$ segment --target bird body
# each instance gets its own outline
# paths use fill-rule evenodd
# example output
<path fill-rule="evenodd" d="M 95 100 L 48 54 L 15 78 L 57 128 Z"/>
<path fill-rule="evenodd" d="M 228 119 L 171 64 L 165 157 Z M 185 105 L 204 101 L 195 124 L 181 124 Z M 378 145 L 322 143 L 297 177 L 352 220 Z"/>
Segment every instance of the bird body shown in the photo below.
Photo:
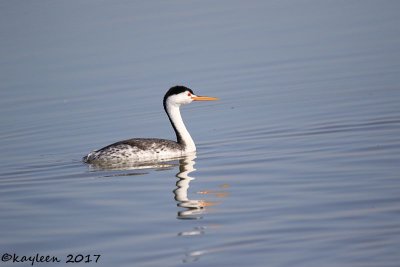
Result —
<path fill-rule="evenodd" d="M 176 135 L 177 141 L 154 138 L 135 138 L 117 142 L 97 150 L 91 152 L 83 158 L 84 162 L 94 164 L 106 163 L 136 162 L 145 161 L 155 161 L 180 157 L 190 154 L 196 151 L 196 146 L 182 119 L 180 112 L 180 105 L 188 104 L 194 101 L 205 101 L 218 100 L 213 97 L 199 96 L 195 95 L 191 89 L 183 86 L 176 86 L 171 88 L 165 95 L 163 101 L 164 110 L 167 114 Z"/>

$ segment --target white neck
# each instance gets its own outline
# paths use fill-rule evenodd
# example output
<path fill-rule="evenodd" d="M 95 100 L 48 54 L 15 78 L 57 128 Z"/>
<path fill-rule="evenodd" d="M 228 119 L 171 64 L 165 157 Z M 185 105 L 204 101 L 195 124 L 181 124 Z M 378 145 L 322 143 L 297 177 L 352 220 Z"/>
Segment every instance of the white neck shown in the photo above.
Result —
<path fill-rule="evenodd" d="M 196 146 L 183 121 L 180 112 L 180 105 L 171 103 L 167 100 L 166 107 L 166 111 L 170 119 L 171 123 L 173 126 L 177 136 L 177 142 L 184 146 L 185 153 L 186 152 L 192 152 L 196 151 Z"/>

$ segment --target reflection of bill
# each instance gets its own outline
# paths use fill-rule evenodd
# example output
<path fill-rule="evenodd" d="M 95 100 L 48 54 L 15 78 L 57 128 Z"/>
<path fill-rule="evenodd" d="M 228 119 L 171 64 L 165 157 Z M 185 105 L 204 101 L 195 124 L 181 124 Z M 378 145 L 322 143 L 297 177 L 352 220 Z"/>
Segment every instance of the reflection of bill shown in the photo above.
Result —
<path fill-rule="evenodd" d="M 194 178 L 189 176 L 190 173 L 196 170 L 194 167 L 195 163 L 194 159 L 196 158 L 195 154 L 181 159 L 180 158 L 179 173 L 175 176 L 179 179 L 176 184 L 177 188 L 173 191 L 175 196 L 175 200 L 178 201 L 178 206 L 186 209 L 178 212 L 177 219 L 199 219 L 204 212 L 205 207 L 213 206 L 218 203 L 201 199 L 199 200 L 190 199 L 188 195 L 189 184 Z M 204 194 L 208 194 L 212 191 L 203 191 L 197 193 Z M 216 195 L 220 198 L 221 196 Z"/>

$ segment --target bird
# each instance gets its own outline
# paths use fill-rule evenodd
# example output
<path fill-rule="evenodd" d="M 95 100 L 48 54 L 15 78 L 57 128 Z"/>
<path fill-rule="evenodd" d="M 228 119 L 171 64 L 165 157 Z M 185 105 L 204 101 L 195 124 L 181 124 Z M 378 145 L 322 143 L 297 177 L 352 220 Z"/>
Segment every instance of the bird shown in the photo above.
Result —
<path fill-rule="evenodd" d="M 169 89 L 166 93 L 163 99 L 163 107 L 174 130 L 176 135 L 176 141 L 156 138 L 134 138 L 117 142 L 104 147 L 98 150 L 94 150 L 82 158 L 83 162 L 90 164 L 107 164 L 131 162 L 155 161 L 182 157 L 196 152 L 196 146 L 182 119 L 180 111 L 181 106 L 197 101 L 214 101 L 219 99 L 215 97 L 203 96 L 199 96 L 194 93 L 192 89 L 181 85 L 177 85 Z"/>

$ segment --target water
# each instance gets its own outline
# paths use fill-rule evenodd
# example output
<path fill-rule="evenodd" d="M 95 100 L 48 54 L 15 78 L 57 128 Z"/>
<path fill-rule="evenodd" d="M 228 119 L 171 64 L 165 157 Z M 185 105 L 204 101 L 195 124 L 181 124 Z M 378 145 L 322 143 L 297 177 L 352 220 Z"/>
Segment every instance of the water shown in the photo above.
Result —
<path fill-rule="evenodd" d="M 197 2 L 159 1 L 145 4 L 128 1 L 110 3 L 98 1 L 72 2 L 0 2 L 0 126 L 0 204 L 0 246 L 2 254 L 57 256 L 61 263 L 35 263 L 35 266 L 64 266 L 69 254 L 74 256 L 75 266 L 398 266 L 400 242 L 400 28 L 399 5 L 397 1 L 311 1 Z M 176 84 L 187 85 L 198 94 L 220 97 L 220 102 L 195 103 L 183 108 L 183 117 L 198 146 L 197 156 L 139 169 L 102 170 L 90 168 L 79 160 L 90 150 L 130 137 L 157 137 L 174 139 L 174 134 L 162 109 L 162 98 L 167 89 Z M 0 266 L 28 266 L 32 263 L 1 262 Z M 82 260 L 78 254 L 91 256 Z"/>

